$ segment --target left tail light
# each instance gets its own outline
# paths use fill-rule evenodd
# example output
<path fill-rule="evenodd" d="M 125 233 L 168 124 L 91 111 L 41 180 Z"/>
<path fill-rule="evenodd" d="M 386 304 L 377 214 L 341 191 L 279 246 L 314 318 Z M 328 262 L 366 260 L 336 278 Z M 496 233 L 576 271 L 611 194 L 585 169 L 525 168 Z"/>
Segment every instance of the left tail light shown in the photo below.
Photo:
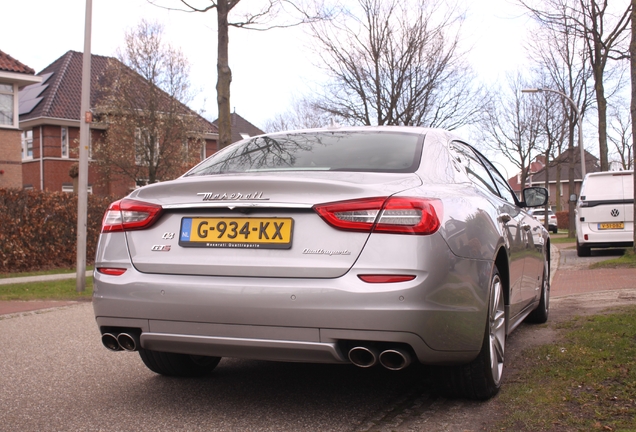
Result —
<path fill-rule="evenodd" d="M 157 221 L 161 215 L 162 211 L 162 207 L 158 205 L 134 200 L 122 199 L 111 204 L 107 210 L 103 218 L 101 232 L 113 232 L 145 229 L 149 227 Z"/>
<path fill-rule="evenodd" d="M 328 224 L 337 229 L 348 231 L 422 235 L 434 234 L 439 228 L 443 210 L 442 202 L 436 199 L 407 197 L 377 197 L 314 205 L 314 209 Z"/>

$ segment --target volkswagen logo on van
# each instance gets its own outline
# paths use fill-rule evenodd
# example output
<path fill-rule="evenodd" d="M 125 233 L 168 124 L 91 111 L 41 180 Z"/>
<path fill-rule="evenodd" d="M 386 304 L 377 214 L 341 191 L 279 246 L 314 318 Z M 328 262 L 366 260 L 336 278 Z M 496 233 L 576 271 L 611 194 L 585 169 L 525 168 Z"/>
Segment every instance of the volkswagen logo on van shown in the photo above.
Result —
<path fill-rule="evenodd" d="M 612 217 L 618 217 L 620 213 L 618 209 L 612 209 L 610 213 Z"/>

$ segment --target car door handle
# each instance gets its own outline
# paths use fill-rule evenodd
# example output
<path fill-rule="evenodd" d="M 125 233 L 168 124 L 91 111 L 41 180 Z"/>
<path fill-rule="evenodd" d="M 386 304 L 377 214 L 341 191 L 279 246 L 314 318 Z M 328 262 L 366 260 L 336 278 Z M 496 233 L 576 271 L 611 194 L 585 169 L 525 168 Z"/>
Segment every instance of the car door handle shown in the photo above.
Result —
<path fill-rule="evenodd" d="M 503 213 L 499 215 L 499 221 L 505 224 L 506 223 L 513 219 L 512 218 L 509 214 L 505 213 Z"/>

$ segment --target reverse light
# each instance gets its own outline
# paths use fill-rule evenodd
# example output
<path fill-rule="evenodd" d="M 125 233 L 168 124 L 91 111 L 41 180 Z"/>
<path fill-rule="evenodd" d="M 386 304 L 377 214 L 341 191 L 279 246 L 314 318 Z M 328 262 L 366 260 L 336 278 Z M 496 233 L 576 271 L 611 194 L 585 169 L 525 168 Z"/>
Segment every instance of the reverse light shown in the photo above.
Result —
<path fill-rule="evenodd" d="M 440 220 L 443 210 L 442 201 L 435 199 L 408 197 L 376 197 L 315 205 L 314 209 L 328 224 L 337 229 L 349 231 L 366 232 L 375 232 L 399 234 L 430 235 L 437 231 L 440 226 Z"/>
<path fill-rule="evenodd" d="M 413 280 L 417 276 L 411 275 L 358 275 L 358 278 L 365 282 L 370 283 L 390 283 L 405 282 Z"/>
<path fill-rule="evenodd" d="M 96 268 L 97 272 L 107 275 L 115 276 L 119 276 L 125 273 L 127 269 L 123 268 L 103 268 L 100 267 Z"/>
<path fill-rule="evenodd" d="M 134 200 L 122 199 L 111 204 L 104 215 L 102 223 L 102 232 L 113 232 L 146 229 L 156 222 L 162 213 L 162 207 L 158 205 Z"/>

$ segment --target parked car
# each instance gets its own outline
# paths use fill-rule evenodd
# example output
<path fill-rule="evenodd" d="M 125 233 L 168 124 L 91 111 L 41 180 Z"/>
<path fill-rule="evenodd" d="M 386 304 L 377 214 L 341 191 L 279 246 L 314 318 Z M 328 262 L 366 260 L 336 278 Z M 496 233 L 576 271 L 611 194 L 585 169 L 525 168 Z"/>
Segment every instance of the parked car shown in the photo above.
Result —
<path fill-rule="evenodd" d="M 436 383 L 445 394 L 478 399 L 490 398 L 500 389 L 507 335 L 523 321 L 546 322 L 549 311 L 549 234 L 526 210 L 546 203 L 547 190 L 536 187 L 523 190 L 524 202 L 519 202 L 503 176 L 477 150 L 446 131 L 411 127 L 332 128 L 268 134 L 241 141 L 218 152 L 177 179 L 140 188 L 110 206 L 105 215 L 95 261 L 93 306 L 104 346 L 112 350 L 138 351 L 147 368 L 162 375 L 195 376 L 209 373 L 223 356 L 281 361 L 352 364 L 364 368 L 378 365 L 398 371 L 413 362 L 437 366 Z"/>
<path fill-rule="evenodd" d="M 592 248 L 633 247 L 634 214 L 633 210 L 634 188 L 633 171 L 615 171 L 609 172 L 590 173 L 585 176 L 581 189 L 581 194 L 578 198 L 574 195 L 571 199 L 576 200 L 575 218 L 577 239 L 577 255 L 581 257 L 590 256 Z"/>
<path fill-rule="evenodd" d="M 557 218 L 555 214 L 552 210 L 548 210 L 548 217 L 549 231 L 555 234 L 558 232 Z M 532 209 L 530 213 L 536 219 L 545 226 L 545 209 L 536 208 L 538 209 Z"/>

